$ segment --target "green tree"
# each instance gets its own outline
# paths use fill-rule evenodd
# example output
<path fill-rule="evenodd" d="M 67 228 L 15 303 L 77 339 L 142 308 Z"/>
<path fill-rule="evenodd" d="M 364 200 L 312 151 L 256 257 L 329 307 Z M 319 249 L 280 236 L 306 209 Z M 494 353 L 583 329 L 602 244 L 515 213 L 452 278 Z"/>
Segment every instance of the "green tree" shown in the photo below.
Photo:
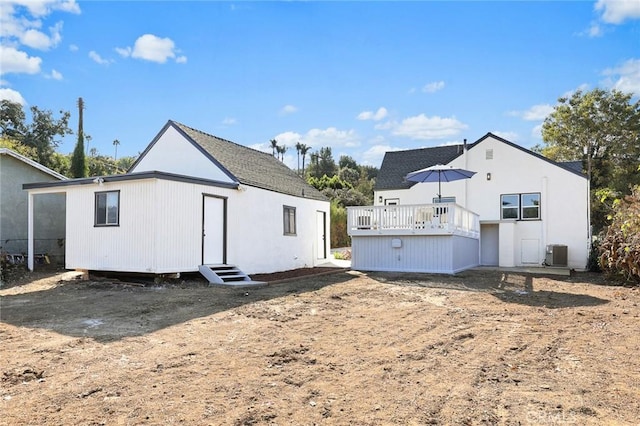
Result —
<path fill-rule="evenodd" d="M 332 152 L 330 147 L 323 147 L 317 152 L 311 154 L 311 163 L 308 170 L 309 176 L 320 178 L 324 175 L 331 177 L 335 175 L 338 169 L 334 159 L 333 160 Z"/>
<path fill-rule="evenodd" d="M 359 168 L 357 163 L 351 156 L 345 155 L 341 155 L 338 164 L 339 169 L 348 168 L 357 170 Z"/>
<path fill-rule="evenodd" d="M 533 148 L 547 157 L 557 161 L 582 160 L 584 170 L 590 178 L 592 193 L 592 222 L 596 231 L 606 225 L 606 211 L 594 195 L 597 190 L 608 187 L 623 194 L 629 194 L 632 186 L 640 183 L 640 177 L 637 172 L 640 155 L 640 101 L 631 102 L 632 96 L 616 90 L 610 91 L 595 89 L 588 92 L 577 91 L 570 97 L 560 97 L 553 111 L 545 120 L 542 127 L 544 145 Z"/>
<path fill-rule="evenodd" d="M 87 162 L 85 157 L 84 144 L 83 119 L 84 102 L 81 96 L 78 100 L 79 118 L 77 137 L 77 141 L 71 160 L 71 169 L 72 177 L 77 178 L 86 177 L 88 171 Z"/>
<path fill-rule="evenodd" d="M 275 139 L 271 139 L 270 142 L 272 149 L 272 154 L 275 158 L 276 155 L 276 151 L 278 146 L 278 141 Z"/>
<path fill-rule="evenodd" d="M 65 111 L 60 110 L 60 118 L 54 119 L 53 114 L 50 110 L 41 110 L 35 106 L 30 107 L 32 118 L 32 122 L 27 126 L 27 130 L 22 141 L 23 144 L 35 148 L 38 156 L 38 162 L 47 167 L 53 168 L 53 157 L 54 153 L 61 141 L 59 138 L 73 133 L 68 124 L 70 113 Z"/>
<path fill-rule="evenodd" d="M 117 160 L 117 151 L 119 144 L 120 146 L 120 141 L 117 139 L 116 138 L 113 142 L 114 148 L 115 146 L 114 160 L 118 161 Z"/>
<path fill-rule="evenodd" d="M 19 142 L 21 142 L 26 130 L 25 125 L 25 115 L 21 104 L 9 101 L 10 100 L 2 100 L 0 103 L 0 136 L 13 139 Z"/>
<path fill-rule="evenodd" d="M 298 141 L 295 145 L 295 146 L 297 153 L 297 173 L 300 174 L 300 154 L 302 146 L 303 145 L 299 142 Z"/>
<path fill-rule="evenodd" d="M 300 152 L 302 156 L 302 176 L 304 176 L 305 172 L 305 159 L 307 154 L 311 148 L 312 147 L 305 145 L 307 144 L 301 144 L 300 151 Z"/>

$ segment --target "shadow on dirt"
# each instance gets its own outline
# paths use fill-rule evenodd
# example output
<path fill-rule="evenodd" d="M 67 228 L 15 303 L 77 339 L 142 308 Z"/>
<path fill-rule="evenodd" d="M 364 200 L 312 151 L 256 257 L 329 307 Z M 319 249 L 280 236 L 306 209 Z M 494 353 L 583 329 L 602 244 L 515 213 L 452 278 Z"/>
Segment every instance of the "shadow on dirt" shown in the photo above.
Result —
<path fill-rule="evenodd" d="M 574 307 L 581 307 L 596 306 L 606 304 L 609 300 L 583 294 L 558 292 L 545 290 L 535 290 L 534 280 L 542 277 L 552 280 L 572 282 L 572 278 L 564 277 L 541 276 L 525 273 L 516 273 L 497 271 L 465 271 L 455 275 L 424 274 L 414 273 L 367 273 L 370 278 L 383 283 L 401 285 L 487 293 L 506 303 L 513 303 L 535 307 L 545 307 L 550 309 Z"/>
<path fill-rule="evenodd" d="M 177 285 L 156 285 L 146 286 L 135 283 L 100 281 L 60 281 L 53 287 L 45 290 L 5 295 L 0 299 L 0 322 L 20 327 L 47 329 L 68 336 L 90 338 L 100 342 L 116 341 L 127 337 L 143 335 L 197 318 L 209 316 L 244 305 L 314 291 L 355 278 L 344 270 L 331 274 L 311 276 L 258 288 L 226 288 L 209 286 L 200 282 Z"/>

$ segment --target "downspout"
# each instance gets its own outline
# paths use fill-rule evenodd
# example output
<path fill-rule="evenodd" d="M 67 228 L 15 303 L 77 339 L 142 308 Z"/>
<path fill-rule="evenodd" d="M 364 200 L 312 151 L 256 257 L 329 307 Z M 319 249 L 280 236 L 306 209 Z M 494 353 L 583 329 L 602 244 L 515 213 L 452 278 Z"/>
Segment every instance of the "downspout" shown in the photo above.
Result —
<path fill-rule="evenodd" d="M 463 139 L 463 168 L 468 171 L 468 157 L 467 150 L 468 152 L 467 142 L 467 138 Z M 463 207 L 467 210 L 468 203 L 467 199 L 468 193 L 468 183 L 469 179 L 464 179 L 464 203 Z"/>

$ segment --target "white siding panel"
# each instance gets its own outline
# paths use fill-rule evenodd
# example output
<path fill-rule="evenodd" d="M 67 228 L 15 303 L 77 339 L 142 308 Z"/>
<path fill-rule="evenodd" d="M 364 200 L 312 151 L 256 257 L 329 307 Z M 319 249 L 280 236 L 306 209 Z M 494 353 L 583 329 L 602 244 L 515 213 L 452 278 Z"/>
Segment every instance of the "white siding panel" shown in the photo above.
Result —
<path fill-rule="evenodd" d="M 154 247 L 155 222 L 153 212 L 143 220 L 139 220 L 141 216 L 140 211 L 150 205 L 154 195 L 154 186 L 147 181 L 136 183 L 106 183 L 102 185 L 86 185 L 71 188 L 67 193 L 67 222 L 66 267 L 72 269 L 153 272 L 155 268 L 153 245 Z M 95 192 L 120 190 L 120 226 L 94 227 Z"/>
<path fill-rule="evenodd" d="M 399 237 L 387 236 L 375 236 L 359 237 L 353 236 L 352 241 L 352 270 L 387 271 L 425 272 L 434 273 L 454 273 L 464 269 L 479 265 L 479 240 L 457 236 L 400 236 L 401 248 L 392 248 L 392 241 Z"/>
<path fill-rule="evenodd" d="M 157 171 L 161 171 L 219 181 L 226 182 L 233 182 L 233 180 L 198 149 L 181 135 L 175 128 L 169 127 L 165 133 L 158 139 L 152 149 L 149 150 L 131 172 Z"/>
<path fill-rule="evenodd" d="M 317 211 L 325 212 L 327 219 L 326 249 L 329 253 L 329 203 L 285 195 L 250 187 L 239 190 L 158 179 L 139 180 L 69 187 L 67 194 L 67 245 L 66 262 L 67 268 L 96 270 L 159 273 L 196 271 L 202 260 L 202 235 L 203 193 L 227 198 L 227 263 L 236 265 L 248 273 L 267 273 L 317 265 L 327 259 L 318 259 L 317 240 Z M 94 227 L 94 197 L 95 191 L 120 190 L 120 227 Z M 296 236 L 283 235 L 283 205 L 296 207 Z"/>

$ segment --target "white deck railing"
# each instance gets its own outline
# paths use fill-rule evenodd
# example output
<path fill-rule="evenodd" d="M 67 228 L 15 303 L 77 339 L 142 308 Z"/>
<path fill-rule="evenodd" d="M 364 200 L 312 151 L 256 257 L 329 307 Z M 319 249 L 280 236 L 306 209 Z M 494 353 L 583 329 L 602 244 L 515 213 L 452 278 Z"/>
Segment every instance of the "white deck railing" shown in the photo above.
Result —
<path fill-rule="evenodd" d="M 353 236 L 376 235 L 432 235 L 455 234 L 478 238 L 480 229 L 478 215 L 454 203 L 443 203 L 439 204 L 347 207 L 347 228 L 348 234 Z"/>

